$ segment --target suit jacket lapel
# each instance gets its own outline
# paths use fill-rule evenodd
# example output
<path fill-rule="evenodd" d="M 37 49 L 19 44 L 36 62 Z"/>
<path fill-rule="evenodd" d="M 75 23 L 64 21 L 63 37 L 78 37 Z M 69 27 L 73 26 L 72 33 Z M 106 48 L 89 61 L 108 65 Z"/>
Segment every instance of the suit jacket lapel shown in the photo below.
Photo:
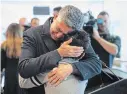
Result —
<path fill-rule="evenodd" d="M 57 49 L 58 48 L 55 43 L 49 35 L 42 35 L 42 39 L 47 47 L 49 51 L 52 51 Z"/>

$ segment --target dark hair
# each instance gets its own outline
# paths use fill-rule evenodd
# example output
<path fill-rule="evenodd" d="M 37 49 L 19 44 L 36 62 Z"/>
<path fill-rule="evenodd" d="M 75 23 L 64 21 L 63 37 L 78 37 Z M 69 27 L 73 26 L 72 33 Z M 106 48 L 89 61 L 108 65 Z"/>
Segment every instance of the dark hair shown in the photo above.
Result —
<path fill-rule="evenodd" d="M 79 31 L 77 32 L 73 32 L 76 33 L 72 36 L 70 37 L 73 39 L 71 43 L 70 44 L 70 45 L 75 46 L 82 46 L 84 48 L 84 52 L 86 52 L 89 47 L 90 43 L 90 39 L 88 34 L 84 31 Z M 79 60 L 82 59 L 82 57 L 83 57 L 85 53 L 83 53 L 78 57 L 75 57 L 73 58 Z"/>
<path fill-rule="evenodd" d="M 34 20 L 40 20 L 37 18 L 33 18 L 32 17 L 31 22 Z"/>
<path fill-rule="evenodd" d="M 102 16 L 107 15 L 109 16 L 109 14 L 105 11 L 101 11 L 103 12 L 100 12 L 98 16 L 100 15 L 104 15 Z"/>
<path fill-rule="evenodd" d="M 52 10 L 55 11 L 59 12 L 60 11 L 62 7 L 56 7 Z"/>
<path fill-rule="evenodd" d="M 88 34 L 84 31 L 76 31 L 76 30 L 64 36 L 65 39 L 63 40 L 65 41 L 71 38 L 72 38 L 72 43 L 71 41 L 70 45 L 75 46 L 80 46 L 84 47 L 84 51 L 86 51 L 88 48 L 90 44 L 90 39 Z"/>

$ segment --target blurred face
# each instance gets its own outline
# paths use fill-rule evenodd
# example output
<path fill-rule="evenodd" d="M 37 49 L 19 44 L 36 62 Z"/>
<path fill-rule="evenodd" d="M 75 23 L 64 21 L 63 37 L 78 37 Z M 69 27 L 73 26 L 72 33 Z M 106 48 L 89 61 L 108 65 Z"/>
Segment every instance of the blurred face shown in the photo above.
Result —
<path fill-rule="evenodd" d="M 102 24 L 98 24 L 98 25 L 99 32 L 107 32 L 109 27 L 109 16 L 107 15 L 100 15 L 96 18 L 104 20 L 103 21 L 103 23 Z"/>
<path fill-rule="evenodd" d="M 25 25 L 27 21 L 26 18 L 20 18 L 19 23 L 21 26 Z"/>
<path fill-rule="evenodd" d="M 50 33 L 51 37 L 55 40 L 58 40 L 64 37 L 64 35 L 68 34 L 68 33 L 73 31 L 73 29 L 69 27 L 62 21 L 61 22 L 57 20 L 59 19 L 54 19 L 53 23 L 51 25 L 50 29 Z"/>
<path fill-rule="evenodd" d="M 35 27 L 39 25 L 39 20 L 35 19 L 33 19 L 31 23 L 31 27 Z"/>

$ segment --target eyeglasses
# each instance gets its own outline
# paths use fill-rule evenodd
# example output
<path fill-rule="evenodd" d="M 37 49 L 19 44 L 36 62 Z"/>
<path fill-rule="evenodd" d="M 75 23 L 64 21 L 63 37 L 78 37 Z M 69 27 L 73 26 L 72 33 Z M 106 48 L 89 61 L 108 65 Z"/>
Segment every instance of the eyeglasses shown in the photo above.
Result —
<path fill-rule="evenodd" d="M 97 19 L 97 24 L 103 24 L 104 22 L 104 20 L 100 18 Z"/>

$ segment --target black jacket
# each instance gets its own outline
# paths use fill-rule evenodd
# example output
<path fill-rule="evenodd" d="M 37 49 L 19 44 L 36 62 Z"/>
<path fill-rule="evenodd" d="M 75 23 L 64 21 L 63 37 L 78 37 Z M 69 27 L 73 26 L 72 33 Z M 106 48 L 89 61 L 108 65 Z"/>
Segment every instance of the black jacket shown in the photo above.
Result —
<path fill-rule="evenodd" d="M 49 31 L 49 29 L 46 29 L 51 27 L 47 27 L 47 23 L 46 22 L 43 26 L 39 26 L 34 28 L 31 28 L 24 32 L 23 38 L 24 38 L 23 44 L 22 47 L 22 52 L 19 61 L 19 65 L 18 67 L 20 75 L 24 78 L 28 78 L 34 76 L 35 76 L 40 73 L 44 72 L 48 70 L 50 70 L 57 66 L 61 58 L 56 49 L 58 48 L 54 41 L 50 36 Z M 90 78 L 100 73 L 101 71 L 101 63 L 100 61 L 93 50 L 93 49 L 90 44 L 88 49 L 85 53 L 85 55 L 81 61 L 74 63 L 74 64 L 80 73 L 79 77 L 80 75 L 81 80 L 85 80 Z M 37 93 L 36 94 L 44 94 L 44 93 L 43 89 L 42 91 L 43 86 L 42 84 L 42 86 L 34 88 L 28 89 L 27 92 L 28 90 L 30 94 L 35 94 L 35 93 L 32 92 L 39 92 Z"/>

